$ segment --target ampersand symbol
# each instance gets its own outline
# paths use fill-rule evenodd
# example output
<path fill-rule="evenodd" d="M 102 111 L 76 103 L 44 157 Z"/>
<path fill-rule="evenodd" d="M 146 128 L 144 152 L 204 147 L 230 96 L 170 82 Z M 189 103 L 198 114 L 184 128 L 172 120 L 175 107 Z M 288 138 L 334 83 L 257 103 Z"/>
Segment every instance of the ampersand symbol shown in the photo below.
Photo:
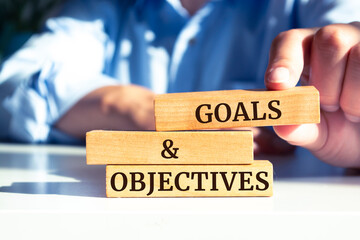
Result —
<path fill-rule="evenodd" d="M 178 156 L 176 156 L 176 154 L 179 149 L 180 148 L 173 148 L 174 153 L 170 148 L 173 146 L 173 141 L 169 139 L 166 139 L 163 143 L 164 150 L 161 153 L 162 157 L 168 159 L 172 158 L 176 158 L 177 160 Z M 168 154 L 170 155 L 166 155 L 166 151 Z"/>

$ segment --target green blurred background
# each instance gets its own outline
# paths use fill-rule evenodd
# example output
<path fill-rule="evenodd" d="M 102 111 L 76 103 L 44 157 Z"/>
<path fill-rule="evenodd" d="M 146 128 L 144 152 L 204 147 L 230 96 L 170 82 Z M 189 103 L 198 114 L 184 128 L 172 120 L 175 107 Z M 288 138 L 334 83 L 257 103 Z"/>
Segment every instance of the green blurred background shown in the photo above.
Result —
<path fill-rule="evenodd" d="M 0 0 L 0 63 L 7 57 L 9 56 L 24 44 L 29 39 L 32 34 L 41 30 L 43 26 L 45 19 L 56 11 L 59 6 L 65 0 Z"/>

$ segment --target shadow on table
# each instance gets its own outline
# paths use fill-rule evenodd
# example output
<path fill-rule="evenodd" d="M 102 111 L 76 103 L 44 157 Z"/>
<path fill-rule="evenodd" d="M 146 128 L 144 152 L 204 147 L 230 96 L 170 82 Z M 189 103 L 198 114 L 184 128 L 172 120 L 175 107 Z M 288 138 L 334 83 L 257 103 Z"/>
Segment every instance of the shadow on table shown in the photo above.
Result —
<path fill-rule="evenodd" d="M 14 181 L 10 186 L 0 186 L 0 192 L 27 194 L 46 194 L 76 196 L 89 197 L 106 197 L 105 191 L 106 187 L 105 180 L 106 176 L 105 171 L 105 166 L 93 166 L 86 165 L 85 155 L 81 154 L 64 154 L 37 151 L 32 153 L 17 153 L 19 152 L 4 153 L 0 152 L 0 169 L 6 169 L 13 172 L 11 176 Z M 26 182 L 21 181 L 17 182 L 16 179 L 23 180 L 22 174 L 26 175 L 26 179 L 30 179 L 34 181 Z"/>
<path fill-rule="evenodd" d="M 64 195 L 71 196 L 94 197 L 106 197 L 105 192 L 105 183 L 94 182 L 90 183 L 82 182 L 15 182 L 10 186 L 0 187 L 0 192 L 14 193 L 27 194 L 31 194 Z"/>

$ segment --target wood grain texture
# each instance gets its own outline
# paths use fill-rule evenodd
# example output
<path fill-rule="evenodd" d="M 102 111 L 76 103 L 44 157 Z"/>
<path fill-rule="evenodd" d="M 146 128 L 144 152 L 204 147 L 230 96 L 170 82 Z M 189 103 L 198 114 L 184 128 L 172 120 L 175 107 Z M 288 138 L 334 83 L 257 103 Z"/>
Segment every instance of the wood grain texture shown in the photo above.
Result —
<path fill-rule="evenodd" d="M 225 197 L 248 196 L 272 196 L 273 188 L 273 170 L 272 165 L 269 161 L 263 160 L 256 160 L 253 164 L 249 165 L 121 165 L 108 165 L 106 168 L 106 191 L 107 197 Z"/>
<path fill-rule="evenodd" d="M 320 113 L 319 94 L 315 87 L 309 86 L 302 86 L 283 91 L 253 90 L 235 90 L 223 91 L 201 92 L 179 93 L 157 95 L 155 99 L 155 108 L 156 130 L 161 131 L 187 130 L 202 129 L 209 129 L 260 126 L 289 125 L 311 123 L 320 123 Z"/>
<path fill-rule="evenodd" d="M 86 152 L 87 164 L 249 164 L 253 162 L 253 136 L 251 131 L 204 131 L 182 132 L 141 132 L 119 131 L 91 131 L 86 134 Z M 175 155 L 178 158 L 164 158 L 171 157 L 169 152 L 165 151 L 164 143 L 166 140 L 171 140 L 173 145 L 169 150 L 174 153 L 174 148 L 178 148 Z M 170 146 L 170 142 L 167 141 L 165 146 Z"/>

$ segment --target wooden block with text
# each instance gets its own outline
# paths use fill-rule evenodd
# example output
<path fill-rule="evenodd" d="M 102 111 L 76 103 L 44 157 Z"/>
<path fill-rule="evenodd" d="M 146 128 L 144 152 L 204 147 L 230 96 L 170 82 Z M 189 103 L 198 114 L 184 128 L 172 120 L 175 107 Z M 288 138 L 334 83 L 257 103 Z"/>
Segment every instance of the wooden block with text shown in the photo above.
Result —
<path fill-rule="evenodd" d="M 106 168 L 106 191 L 107 197 L 227 197 L 250 196 L 272 196 L 273 188 L 273 170 L 272 165 L 269 161 L 263 160 L 256 160 L 253 164 L 249 165 L 108 165 Z"/>
<path fill-rule="evenodd" d="M 177 93 L 157 95 L 155 99 L 155 109 L 156 131 L 162 131 L 208 129 L 260 126 L 289 125 L 320 122 L 320 113 L 319 94 L 315 87 L 309 86 L 302 86 L 283 91 L 237 90 L 202 92 Z"/>
<path fill-rule="evenodd" d="M 253 161 L 253 135 L 251 131 L 203 131 L 181 132 L 149 132 L 113 131 L 103 131 L 98 130 L 86 133 L 86 152 L 87 164 L 251 164 Z"/>

